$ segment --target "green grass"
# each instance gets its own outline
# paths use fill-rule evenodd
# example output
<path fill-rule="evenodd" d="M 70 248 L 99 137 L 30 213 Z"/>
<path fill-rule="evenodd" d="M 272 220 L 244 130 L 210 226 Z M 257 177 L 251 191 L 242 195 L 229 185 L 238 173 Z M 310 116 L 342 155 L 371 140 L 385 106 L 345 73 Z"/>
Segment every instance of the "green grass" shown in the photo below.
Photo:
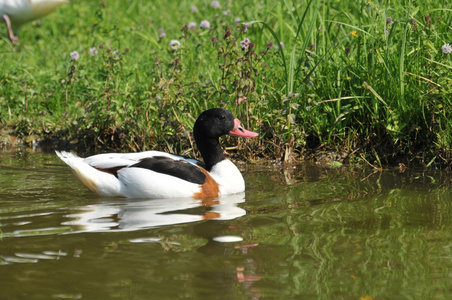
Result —
<path fill-rule="evenodd" d="M 187 154 L 192 151 L 191 129 L 197 114 L 208 108 L 222 106 L 231 110 L 251 129 L 261 133 L 260 138 L 240 145 L 246 155 L 291 159 L 292 155 L 304 154 L 317 149 L 339 151 L 386 163 L 399 162 L 448 163 L 452 142 L 452 53 L 444 54 L 440 49 L 445 43 L 452 43 L 452 12 L 447 1 L 341 1 L 337 0 L 221 2 L 221 9 L 212 8 L 209 1 L 133 1 L 77 1 L 63 6 L 45 18 L 26 25 L 19 32 L 20 45 L 12 45 L 7 39 L 6 30 L 2 26 L 0 48 L 0 126 L 11 128 L 19 137 L 38 134 L 47 138 L 55 136 L 81 144 L 87 149 L 100 148 L 120 151 L 158 149 Z M 254 45 L 254 49 L 242 50 L 239 43 L 247 37 Z M 170 40 L 178 40 L 182 45 L 176 50 L 170 49 Z M 245 33 L 242 23 L 233 22 L 237 17 L 251 25 Z M 211 29 L 199 29 L 202 20 L 209 20 Z M 190 22 L 198 23 L 195 31 L 182 28 Z M 94 46 L 100 52 L 94 57 L 87 53 Z M 70 60 L 72 50 L 80 54 L 79 60 Z M 159 38 L 160 27 L 165 31 L 167 37 Z M 191 5 L 198 7 L 198 12 L 190 12 Z M 392 17 L 394 24 L 387 23 L 387 17 Z M 285 47 L 276 47 L 281 41 Z M 236 142 L 228 139 L 229 146 Z"/>

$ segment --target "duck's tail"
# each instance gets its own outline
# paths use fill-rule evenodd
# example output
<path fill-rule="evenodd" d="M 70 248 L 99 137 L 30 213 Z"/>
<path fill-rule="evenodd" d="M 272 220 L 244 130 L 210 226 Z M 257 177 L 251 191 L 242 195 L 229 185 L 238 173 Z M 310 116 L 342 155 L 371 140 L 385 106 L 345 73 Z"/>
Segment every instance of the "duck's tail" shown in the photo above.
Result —
<path fill-rule="evenodd" d="M 59 158 L 67 164 L 72 170 L 75 175 L 79 180 L 82 184 L 90 190 L 100 195 L 105 196 L 118 196 L 119 190 L 119 182 L 116 177 L 112 175 L 105 172 L 102 172 L 92 167 L 88 164 L 84 162 L 84 159 L 72 153 L 64 151 L 55 151 Z"/>

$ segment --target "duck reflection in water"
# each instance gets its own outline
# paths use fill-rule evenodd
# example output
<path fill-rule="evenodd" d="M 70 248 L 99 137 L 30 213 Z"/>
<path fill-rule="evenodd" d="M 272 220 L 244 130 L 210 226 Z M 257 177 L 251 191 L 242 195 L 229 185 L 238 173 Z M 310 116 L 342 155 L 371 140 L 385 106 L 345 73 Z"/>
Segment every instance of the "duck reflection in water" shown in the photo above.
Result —
<path fill-rule="evenodd" d="M 190 198 L 158 199 L 121 199 L 103 198 L 97 203 L 80 207 L 80 211 L 65 216 L 71 219 L 62 224 L 73 226 L 75 232 L 116 231 L 130 231 L 147 228 L 210 220 L 231 220 L 246 215 L 246 211 L 236 205 L 245 201 L 245 193 L 228 195 L 212 200 L 205 200 L 201 201 Z"/>

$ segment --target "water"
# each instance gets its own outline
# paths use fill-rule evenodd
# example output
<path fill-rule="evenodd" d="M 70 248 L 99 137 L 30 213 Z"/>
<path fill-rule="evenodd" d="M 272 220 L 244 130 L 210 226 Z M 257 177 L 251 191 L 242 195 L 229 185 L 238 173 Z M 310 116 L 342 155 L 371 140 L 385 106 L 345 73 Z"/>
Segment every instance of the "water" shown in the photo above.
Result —
<path fill-rule="evenodd" d="M 452 287 L 452 242 L 450 173 L 392 169 L 380 172 L 364 168 L 323 168 L 313 165 L 305 165 L 285 171 L 273 166 L 241 166 L 247 185 L 247 193 L 204 204 L 188 199 L 170 200 L 134 200 L 101 198 L 93 195 L 77 182 L 69 170 L 53 154 L 3 151 L 0 155 L 0 299 L 340 299 L 449 299 Z"/>

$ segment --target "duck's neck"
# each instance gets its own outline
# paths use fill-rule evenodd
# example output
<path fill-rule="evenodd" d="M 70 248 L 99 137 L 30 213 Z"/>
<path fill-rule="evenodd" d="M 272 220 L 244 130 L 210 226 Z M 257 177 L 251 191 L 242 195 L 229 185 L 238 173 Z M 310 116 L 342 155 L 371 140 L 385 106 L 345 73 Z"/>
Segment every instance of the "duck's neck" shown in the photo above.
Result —
<path fill-rule="evenodd" d="M 225 158 L 224 154 L 219 142 L 219 138 L 202 138 L 204 137 L 196 137 L 196 141 L 198 148 L 201 153 L 206 167 L 206 170 L 210 172 L 213 166 L 218 163 L 224 160 Z"/>

